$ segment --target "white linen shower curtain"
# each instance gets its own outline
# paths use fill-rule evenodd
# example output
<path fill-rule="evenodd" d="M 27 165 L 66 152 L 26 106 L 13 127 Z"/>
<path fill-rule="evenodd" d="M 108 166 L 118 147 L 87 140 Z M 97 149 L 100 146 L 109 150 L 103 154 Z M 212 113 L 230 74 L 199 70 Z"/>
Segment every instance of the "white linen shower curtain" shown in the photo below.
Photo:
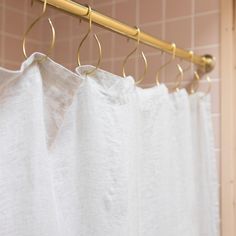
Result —
<path fill-rule="evenodd" d="M 91 66 L 81 66 L 73 73 L 48 58 L 40 63 L 36 62 L 42 55 L 36 52 L 24 62 L 19 71 L 11 71 L 0 68 L 0 236 L 7 236 L 215 236 L 219 236 L 218 184 L 216 162 L 214 154 L 213 133 L 210 114 L 210 98 L 199 92 L 189 97 L 185 89 L 170 94 L 165 85 L 146 89 L 137 87 L 132 77 L 123 78 L 99 69 L 91 76 L 83 75 Z"/>

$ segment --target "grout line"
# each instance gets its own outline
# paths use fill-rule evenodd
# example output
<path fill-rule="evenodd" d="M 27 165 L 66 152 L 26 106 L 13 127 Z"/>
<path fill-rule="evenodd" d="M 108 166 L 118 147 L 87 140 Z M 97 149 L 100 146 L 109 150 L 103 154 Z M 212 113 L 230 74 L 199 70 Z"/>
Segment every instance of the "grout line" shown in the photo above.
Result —
<path fill-rule="evenodd" d="M 160 24 L 164 22 L 162 21 L 169 22 L 167 23 L 172 22 L 173 22 L 181 20 L 189 19 L 189 18 L 202 16 L 214 14 L 221 12 L 218 10 L 214 10 L 216 11 L 210 11 L 202 13 L 199 13 L 195 14 L 194 12 L 190 15 L 183 16 L 172 18 L 167 19 L 159 21 L 150 22 L 141 24 L 141 26 L 150 26 L 154 24 L 158 24 L 158 23 Z M 166 8 L 165 4 L 164 5 Z"/>
<path fill-rule="evenodd" d="M 203 49 L 208 49 L 213 48 L 220 47 L 220 44 L 207 44 L 209 45 L 197 46 L 196 46 L 192 48 L 196 50 Z"/>
<path fill-rule="evenodd" d="M 5 2 L 5 5 L 3 1 L 2 6 L 5 6 L 5 10 L 9 10 L 14 12 L 17 13 L 21 14 L 25 14 L 25 10 L 23 13 L 22 10 L 18 10 L 18 9 L 7 5 Z"/>
<path fill-rule="evenodd" d="M 5 59 L 4 58 L 4 63 L 13 64 L 11 65 L 17 66 L 21 64 L 21 62 L 11 60 Z"/>
<path fill-rule="evenodd" d="M 113 0 L 108 2 L 102 3 L 98 3 L 96 4 L 94 3 L 95 8 L 98 7 L 108 6 L 119 3 L 125 2 L 127 0 L 115 0 L 113 3 Z"/>
<path fill-rule="evenodd" d="M 219 8 L 218 10 L 207 11 L 203 12 L 195 13 L 194 14 L 195 17 L 209 15 L 213 14 L 220 13 L 220 12 Z"/>
<path fill-rule="evenodd" d="M 18 40 L 22 40 L 22 37 L 24 36 L 20 36 L 9 33 L 3 31 L 1 32 L 0 32 L 3 37 L 5 36 L 13 38 Z M 34 43 L 37 43 L 35 44 L 40 43 L 42 43 L 37 40 L 31 38 L 27 38 L 27 41 Z M 5 19 L 2 20 L 5 21 Z"/>
<path fill-rule="evenodd" d="M 159 20 L 161 21 L 154 21 L 146 23 L 140 24 L 140 27 L 147 27 L 151 26 L 162 25 L 163 24 L 163 20 Z"/>

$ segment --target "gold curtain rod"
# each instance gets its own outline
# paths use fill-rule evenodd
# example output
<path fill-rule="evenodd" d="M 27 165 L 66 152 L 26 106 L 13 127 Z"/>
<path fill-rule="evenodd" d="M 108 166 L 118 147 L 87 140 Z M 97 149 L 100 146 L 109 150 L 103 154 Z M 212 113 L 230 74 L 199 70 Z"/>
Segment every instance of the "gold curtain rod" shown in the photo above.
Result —
<path fill-rule="evenodd" d="M 91 14 L 92 22 L 98 25 L 115 32 L 130 38 L 135 39 L 137 29 L 118 21 L 118 20 L 111 18 L 93 10 Z M 210 72 L 214 67 L 215 63 L 214 59 L 211 55 L 207 55 L 201 56 L 194 54 L 192 58 L 190 56 L 189 51 L 176 47 L 176 56 L 185 60 L 190 61 L 199 66 L 200 69 L 204 70 L 204 67 L 206 72 Z M 85 16 L 88 11 L 87 7 L 75 2 L 68 0 L 47 0 L 48 4 L 66 12 L 73 15 L 79 16 L 83 18 L 88 20 L 88 16 Z M 158 39 L 148 34 L 141 31 L 140 34 L 140 42 L 168 53 L 172 55 L 172 47 L 171 43 Z M 43 2 L 45 0 L 37 0 Z"/>

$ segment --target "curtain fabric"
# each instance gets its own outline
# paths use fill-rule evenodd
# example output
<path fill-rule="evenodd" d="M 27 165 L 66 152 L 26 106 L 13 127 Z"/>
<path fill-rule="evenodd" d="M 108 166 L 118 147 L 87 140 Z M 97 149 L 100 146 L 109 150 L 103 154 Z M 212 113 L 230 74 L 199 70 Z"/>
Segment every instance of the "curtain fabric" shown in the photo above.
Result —
<path fill-rule="evenodd" d="M 124 78 L 99 69 L 92 76 L 85 76 L 85 72 L 92 66 L 82 66 L 76 69 L 75 74 L 48 58 L 40 63 L 36 61 L 44 55 L 35 53 L 24 62 L 19 71 L 11 71 L 0 68 L 0 236 L 151 236 L 219 236 L 219 220 L 218 177 L 214 152 L 213 132 L 210 114 L 210 98 L 199 92 L 189 96 L 185 89 L 170 94 L 165 85 L 145 89 L 137 87 L 133 78 L 129 76 Z"/>

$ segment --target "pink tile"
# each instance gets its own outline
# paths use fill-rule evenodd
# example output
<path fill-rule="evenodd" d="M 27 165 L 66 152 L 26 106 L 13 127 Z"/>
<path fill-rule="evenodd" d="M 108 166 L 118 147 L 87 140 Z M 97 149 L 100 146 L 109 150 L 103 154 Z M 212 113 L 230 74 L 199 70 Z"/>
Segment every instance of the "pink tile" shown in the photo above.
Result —
<path fill-rule="evenodd" d="M 67 48 L 64 47 L 63 51 L 67 54 L 65 60 L 65 61 L 68 65 L 71 64 L 77 63 L 77 56 L 76 58 L 77 47 L 75 48 L 73 48 L 73 43 L 74 39 L 70 38 L 68 40 L 60 42 L 63 43 L 68 46 L 67 47 Z"/>
<path fill-rule="evenodd" d="M 37 52 L 42 52 L 42 53 L 45 51 L 42 51 L 42 47 L 41 42 L 39 43 L 29 42 L 27 45 L 27 54 L 29 57 L 32 53 Z"/>
<path fill-rule="evenodd" d="M 22 49 L 22 40 L 11 38 L 13 37 L 5 36 L 4 41 L 5 39 L 4 45 L 5 43 L 5 59 L 9 61 L 13 61 L 20 64 L 24 59 Z"/>
<path fill-rule="evenodd" d="M 137 25 L 136 16 L 136 7 L 137 1 L 135 0 L 129 0 L 127 1 L 117 2 L 115 6 L 115 15 L 116 19 L 131 26 L 133 26 Z"/>
<path fill-rule="evenodd" d="M 139 8 L 140 22 L 141 24 L 153 22 L 157 22 L 163 19 L 163 14 L 162 10 L 163 2 L 162 0 L 148 0 L 150 1 L 139 0 Z M 133 11 L 131 8 L 131 12 Z"/>
<path fill-rule="evenodd" d="M 5 66 L 4 63 L 3 59 L 0 58 L 0 67 L 4 67 Z"/>
<path fill-rule="evenodd" d="M 22 36 L 24 32 L 24 14 L 19 13 L 8 9 L 6 9 L 5 12 L 5 30 L 6 32 L 16 36 Z"/>
<path fill-rule="evenodd" d="M 214 13 L 212 14 L 197 16 L 195 19 L 195 46 L 201 46 L 206 45 L 215 44 L 219 43 L 220 34 L 219 32 L 220 28 L 219 26 L 220 22 L 220 18 L 218 13 Z"/>
<path fill-rule="evenodd" d="M 188 0 L 166 0 L 166 17 L 167 19 L 172 18 L 181 17 L 191 15 L 192 9 L 192 1 Z"/>
<path fill-rule="evenodd" d="M 20 11 L 24 11 L 26 6 L 26 4 L 30 1 L 24 0 L 19 1 L 13 0 L 7 0 L 6 2 L 5 0 L 5 5 L 6 7 L 10 7 Z"/>
<path fill-rule="evenodd" d="M 95 0 L 91 0 L 90 3 L 91 4 L 97 7 L 98 6 L 100 6 L 103 5 L 101 6 L 106 5 L 111 5 L 111 0 L 98 0 L 100 1 Z"/>
<path fill-rule="evenodd" d="M 2 45 L 5 40 L 5 38 L 0 31 L 0 51 L 2 49 Z M 0 60 L 2 56 L 2 52 L 0 52 Z"/>
<path fill-rule="evenodd" d="M 12 70 L 18 70 L 20 66 L 20 64 L 12 62 L 5 62 L 3 66 L 5 68 Z"/>
<path fill-rule="evenodd" d="M 166 36 L 165 40 L 170 42 L 174 42 L 175 43 L 177 47 L 186 48 L 190 48 L 191 46 L 191 39 L 192 41 L 191 32 L 191 18 L 187 18 L 187 19 L 176 20 L 176 21 L 166 23 Z"/>
<path fill-rule="evenodd" d="M 53 22 L 57 36 L 57 38 L 62 39 L 68 38 L 68 34 L 69 36 L 71 33 L 71 23 L 70 18 L 69 20 L 66 14 L 65 15 L 58 17 L 57 16 L 54 20 L 53 18 Z"/>
<path fill-rule="evenodd" d="M 55 46 L 54 53 L 54 58 L 57 62 L 62 63 L 67 63 L 68 63 L 68 65 L 71 60 L 71 51 L 69 46 L 68 48 L 68 43 L 65 41 L 61 42 L 57 42 Z"/>
<path fill-rule="evenodd" d="M 3 13 L 5 9 L 4 10 L 3 6 L 0 5 L 0 32 L 3 31 L 3 21 L 4 23 L 3 19 L 4 15 L 3 17 Z"/>
<path fill-rule="evenodd" d="M 98 12 L 107 16 L 111 17 L 113 16 L 112 14 L 112 10 L 113 6 L 111 5 L 100 5 L 102 6 L 98 5 L 94 10 Z"/>
<path fill-rule="evenodd" d="M 200 12 L 212 11 L 220 9 L 220 0 L 199 0 L 195 1 L 195 12 L 199 13 Z"/>

